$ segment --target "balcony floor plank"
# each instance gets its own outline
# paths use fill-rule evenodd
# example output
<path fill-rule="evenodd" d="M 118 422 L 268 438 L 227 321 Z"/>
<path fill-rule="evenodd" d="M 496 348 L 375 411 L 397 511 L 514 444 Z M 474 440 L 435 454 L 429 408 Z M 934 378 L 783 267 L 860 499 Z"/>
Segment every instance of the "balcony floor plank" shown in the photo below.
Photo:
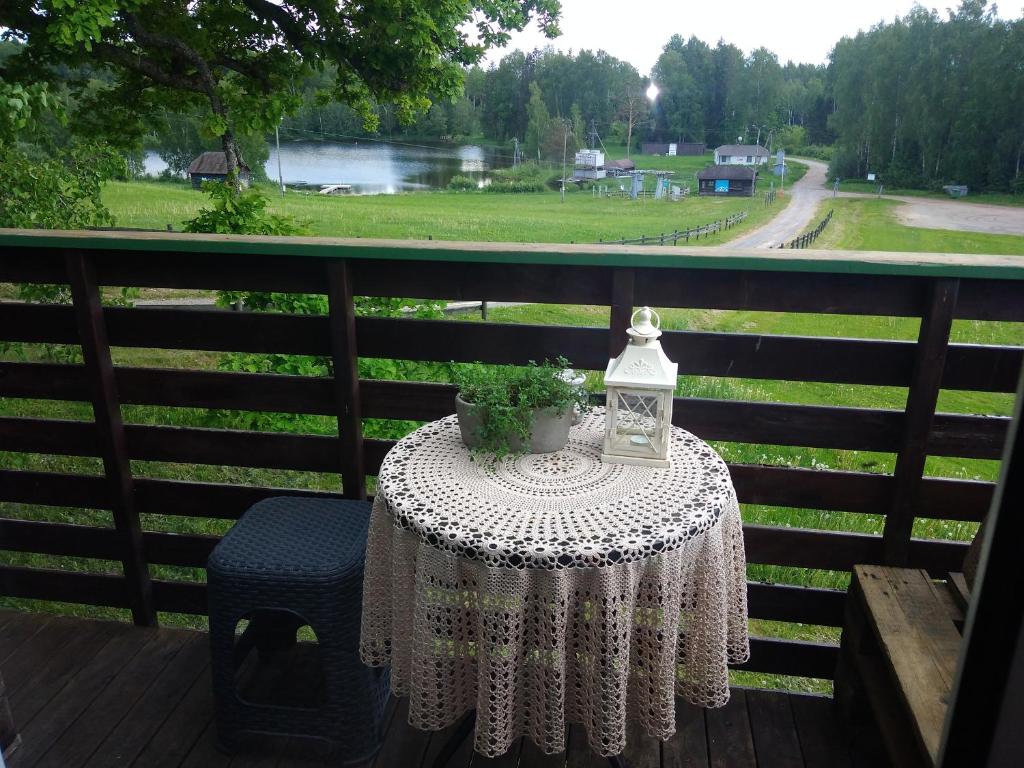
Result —
<path fill-rule="evenodd" d="M 9 690 L 16 723 L 24 740 L 8 761 L 11 768 L 59 765 L 63 768 L 122 766 L 140 768 L 321 768 L 339 765 L 344 756 L 331 756 L 318 741 L 281 737 L 251 737 L 236 755 L 224 755 L 217 748 L 209 674 L 208 644 L 205 634 L 181 630 L 140 628 L 125 624 L 0 611 L 0 672 L 18 684 Z M 626 764 L 633 768 L 737 768 L 788 765 L 810 768 L 865 764 L 849 753 L 829 697 L 737 689 L 726 708 L 707 711 L 679 702 L 676 736 L 662 745 L 630 725 Z M 472 753 L 469 739 L 459 746 L 446 768 L 565 768 L 602 767 L 609 764 L 586 750 L 586 734 L 580 725 L 570 728 L 566 753 L 545 756 L 527 739 L 518 740 L 508 754 L 490 761 Z M 408 701 L 390 701 L 384 745 L 372 765 L 376 768 L 429 768 L 454 728 L 438 733 L 419 732 L 408 725 Z M 296 703 L 296 695 L 312 688 L 302 681 L 317 680 L 314 647 L 302 644 L 300 652 L 275 661 L 272 679 L 255 679 L 245 695 L 264 695 L 276 701 Z"/>

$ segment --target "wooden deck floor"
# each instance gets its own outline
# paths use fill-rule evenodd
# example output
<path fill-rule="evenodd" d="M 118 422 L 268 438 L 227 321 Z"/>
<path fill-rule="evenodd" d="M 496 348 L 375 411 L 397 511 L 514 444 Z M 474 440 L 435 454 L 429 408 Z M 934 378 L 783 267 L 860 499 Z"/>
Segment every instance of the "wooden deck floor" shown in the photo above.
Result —
<path fill-rule="evenodd" d="M 10 768 L 62 768 L 132 766 L 143 768 L 281 768 L 331 765 L 315 742 L 284 738 L 255 740 L 246 751 L 229 758 L 215 749 L 206 635 L 195 631 L 142 629 L 124 624 L 0 611 L 0 665 L 22 742 L 11 757 Z M 664 744 L 652 739 L 634 737 L 626 754 L 629 768 L 741 768 L 877 766 L 877 762 L 852 758 L 842 740 L 830 698 L 736 689 L 727 708 L 707 711 L 680 706 L 676 737 Z M 520 742 L 504 757 L 490 761 L 472 755 L 468 741 L 448 764 L 453 767 L 586 768 L 608 765 L 585 749 L 582 729 L 571 727 L 567 753 L 545 757 L 529 742 Z M 430 766 L 447 733 L 431 734 L 414 730 L 406 724 L 406 703 L 392 703 L 386 740 L 374 768 L 411 768 Z M 284 675 L 294 689 L 295 675 Z"/>

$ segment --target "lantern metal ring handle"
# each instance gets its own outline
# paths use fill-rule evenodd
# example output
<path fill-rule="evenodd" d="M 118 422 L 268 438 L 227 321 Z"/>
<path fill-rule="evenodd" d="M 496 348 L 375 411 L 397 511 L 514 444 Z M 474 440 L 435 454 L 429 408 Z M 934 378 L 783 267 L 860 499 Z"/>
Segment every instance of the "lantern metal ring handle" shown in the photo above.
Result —
<path fill-rule="evenodd" d="M 635 319 L 638 314 L 646 312 L 648 316 L 644 319 L 650 322 L 652 318 L 656 322 L 652 323 L 655 328 L 660 329 L 660 315 L 654 310 L 647 306 L 643 306 L 634 311 L 631 316 L 630 323 L 631 325 L 635 325 Z"/>

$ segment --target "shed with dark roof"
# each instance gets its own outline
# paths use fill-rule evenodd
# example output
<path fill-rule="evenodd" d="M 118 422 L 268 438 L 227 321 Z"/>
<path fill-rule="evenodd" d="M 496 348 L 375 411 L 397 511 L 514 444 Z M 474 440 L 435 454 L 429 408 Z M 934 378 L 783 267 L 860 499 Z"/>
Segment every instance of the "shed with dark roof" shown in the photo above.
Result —
<path fill-rule="evenodd" d="M 699 196 L 753 196 L 755 191 L 757 172 L 753 167 L 735 165 L 710 165 L 697 173 Z"/>
<path fill-rule="evenodd" d="M 188 174 L 194 189 L 199 189 L 203 181 L 211 180 L 222 181 L 227 180 L 227 158 L 224 151 L 206 151 L 193 160 L 188 169 Z M 239 166 L 239 180 L 243 186 L 248 186 L 251 180 L 251 171 L 244 163 Z"/>

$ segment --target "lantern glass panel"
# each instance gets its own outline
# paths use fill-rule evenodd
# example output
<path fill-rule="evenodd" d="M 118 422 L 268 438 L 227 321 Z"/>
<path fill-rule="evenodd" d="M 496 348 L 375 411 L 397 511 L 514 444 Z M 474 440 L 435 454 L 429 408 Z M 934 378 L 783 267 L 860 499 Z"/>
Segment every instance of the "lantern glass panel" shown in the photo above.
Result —
<path fill-rule="evenodd" d="M 659 440 L 658 431 L 660 398 L 657 393 L 620 391 L 617 393 L 615 435 L 615 442 L 635 452 L 648 452 L 652 455 L 657 455 Z"/>

